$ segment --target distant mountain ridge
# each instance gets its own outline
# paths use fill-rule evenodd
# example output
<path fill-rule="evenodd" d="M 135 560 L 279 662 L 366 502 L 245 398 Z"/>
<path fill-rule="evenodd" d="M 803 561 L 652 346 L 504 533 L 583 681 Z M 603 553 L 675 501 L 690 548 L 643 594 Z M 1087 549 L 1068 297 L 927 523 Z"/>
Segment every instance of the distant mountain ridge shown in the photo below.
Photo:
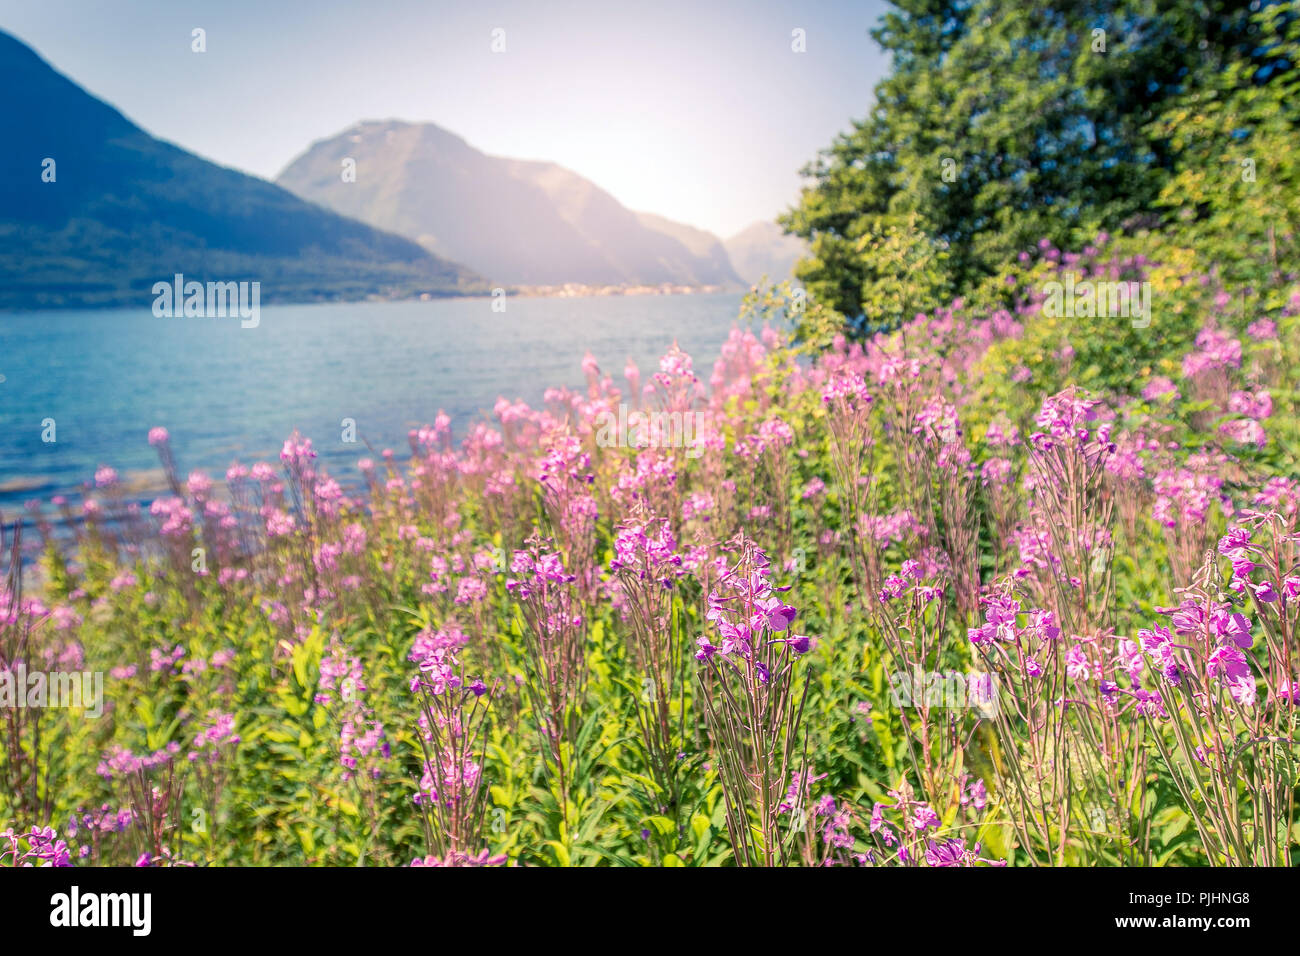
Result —
<path fill-rule="evenodd" d="M 263 301 L 340 299 L 424 293 L 439 295 L 487 288 L 470 270 L 431 254 L 418 244 L 306 202 L 281 187 L 207 161 L 153 137 L 58 72 L 21 41 L 0 30 L 0 125 L 7 141 L 0 153 L 0 308 L 125 305 L 150 301 L 152 284 L 180 273 L 197 280 L 260 280 Z M 41 179 L 46 159 L 53 159 L 53 182 Z"/>
<path fill-rule="evenodd" d="M 758 221 L 725 241 L 726 251 L 735 269 L 746 282 L 752 285 L 756 284 L 765 276 L 774 282 L 779 282 L 792 277 L 795 262 L 809 254 L 808 244 L 801 238 L 785 234 L 779 226 L 769 221 Z"/>
<path fill-rule="evenodd" d="M 363 122 L 311 146 L 285 168 L 275 181 L 300 196 L 375 226 L 412 238 L 434 253 L 462 262 L 495 283 L 507 285 L 672 285 L 738 287 L 742 284 L 721 242 L 710 234 L 648 214 L 632 212 L 589 180 L 554 163 L 489 156 L 437 125 L 388 120 Z M 343 181 L 343 163 L 355 161 L 355 182 Z"/>

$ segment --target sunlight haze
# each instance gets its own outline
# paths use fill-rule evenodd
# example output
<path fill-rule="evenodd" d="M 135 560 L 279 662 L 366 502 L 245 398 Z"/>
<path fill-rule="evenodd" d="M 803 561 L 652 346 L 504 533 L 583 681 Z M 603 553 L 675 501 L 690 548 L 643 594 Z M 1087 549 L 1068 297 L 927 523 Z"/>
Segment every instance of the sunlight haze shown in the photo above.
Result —
<path fill-rule="evenodd" d="M 773 218 L 798 197 L 799 169 L 863 112 L 887 61 L 867 32 L 881 11 L 879 3 L 665 3 L 650 6 L 596 3 L 481 3 L 473 7 L 408 0 L 370 4 L 329 0 L 311 5 L 310 18 L 283 5 L 237 1 L 180 5 L 149 0 L 124 6 L 62 0 L 0 0 L 0 26 L 32 46 L 55 67 L 153 134 L 224 165 L 272 179 L 314 141 L 333 136 L 360 120 L 398 119 L 438 124 L 489 154 L 552 161 L 584 175 L 628 206 L 729 236 L 756 220 Z M 206 30 L 207 53 L 191 53 L 189 36 L 195 27 Z M 505 53 L 492 53 L 492 30 L 504 29 Z M 806 53 L 792 52 L 793 30 L 805 30 Z"/>

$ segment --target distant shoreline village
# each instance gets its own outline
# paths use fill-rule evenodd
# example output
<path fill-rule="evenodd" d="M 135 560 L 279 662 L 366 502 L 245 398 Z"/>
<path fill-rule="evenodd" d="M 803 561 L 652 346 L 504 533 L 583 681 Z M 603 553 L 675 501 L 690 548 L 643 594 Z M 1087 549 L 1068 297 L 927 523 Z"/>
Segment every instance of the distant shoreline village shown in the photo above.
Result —
<path fill-rule="evenodd" d="M 577 283 L 568 283 L 560 285 L 526 286 L 507 287 L 507 295 L 526 297 L 544 297 L 567 298 L 602 296 L 683 295 L 702 295 L 723 293 L 734 290 L 718 285 L 690 286 L 665 283 L 660 285 L 589 285 Z M 423 300 L 434 298 L 429 293 L 419 296 Z"/>

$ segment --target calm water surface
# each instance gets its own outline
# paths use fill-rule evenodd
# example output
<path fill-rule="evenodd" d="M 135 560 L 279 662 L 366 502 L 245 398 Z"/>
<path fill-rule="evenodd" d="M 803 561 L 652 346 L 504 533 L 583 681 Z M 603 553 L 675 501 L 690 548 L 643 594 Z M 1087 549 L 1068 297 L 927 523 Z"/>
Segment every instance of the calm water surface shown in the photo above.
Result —
<path fill-rule="evenodd" d="M 150 309 L 0 314 L 0 508 L 10 519 L 27 499 L 76 494 L 100 464 L 112 465 L 145 499 L 159 486 L 157 458 L 145 439 L 151 426 L 167 427 L 182 474 L 199 467 L 220 478 L 231 461 L 278 460 L 279 445 L 295 427 L 312 439 L 325 466 L 342 479 L 357 479 L 356 460 L 368 453 L 361 441 L 405 452 L 409 428 L 431 422 L 441 407 L 451 416 L 457 435 L 490 412 L 499 395 L 538 406 L 548 386 L 582 386 L 581 358 L 588 348 L 622 388 L 624 362 L 630 355 L 647 376 L 674 338 L 691 354 L 705 381 L 739 309 L 739 295 L 510 299 L 505 313 L 493 313 L 487 299 L 262 307 L 260 326 L 243 330 L 238 319 L 155 318 Z M 340 421 L 356 419 L 359 444 L 342 443 Z M 42 442 L 42 420 L 55 419 L 56 442 Z"/>

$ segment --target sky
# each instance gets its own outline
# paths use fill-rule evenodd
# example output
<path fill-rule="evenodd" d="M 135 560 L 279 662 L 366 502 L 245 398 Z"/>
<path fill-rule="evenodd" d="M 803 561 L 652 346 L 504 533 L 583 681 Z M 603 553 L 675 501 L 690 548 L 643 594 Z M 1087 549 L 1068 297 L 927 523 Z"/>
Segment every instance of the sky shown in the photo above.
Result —
<path fill-rule="evenodd" d="M 870 109 L 873 88 L 889 63 L 868 33 L 884 9 L 882 0 L 836 2 L 769 0 L 631 0 L 524 2 L 403 0 L 0 0 L 0 27 L 31 46 L 50 64 L 152 134 L 216 162 L 271 179 L 309 146 L 368 118 L 437 123 L 489 154 L 557 162 L 590 179 L 632 210 L 653 212 L 728 237 L 756 220 L 772 219 L 798 199 L 800 168 Z M 193 29 L 205 30 L 206 53 L 191 51 Z"/>

